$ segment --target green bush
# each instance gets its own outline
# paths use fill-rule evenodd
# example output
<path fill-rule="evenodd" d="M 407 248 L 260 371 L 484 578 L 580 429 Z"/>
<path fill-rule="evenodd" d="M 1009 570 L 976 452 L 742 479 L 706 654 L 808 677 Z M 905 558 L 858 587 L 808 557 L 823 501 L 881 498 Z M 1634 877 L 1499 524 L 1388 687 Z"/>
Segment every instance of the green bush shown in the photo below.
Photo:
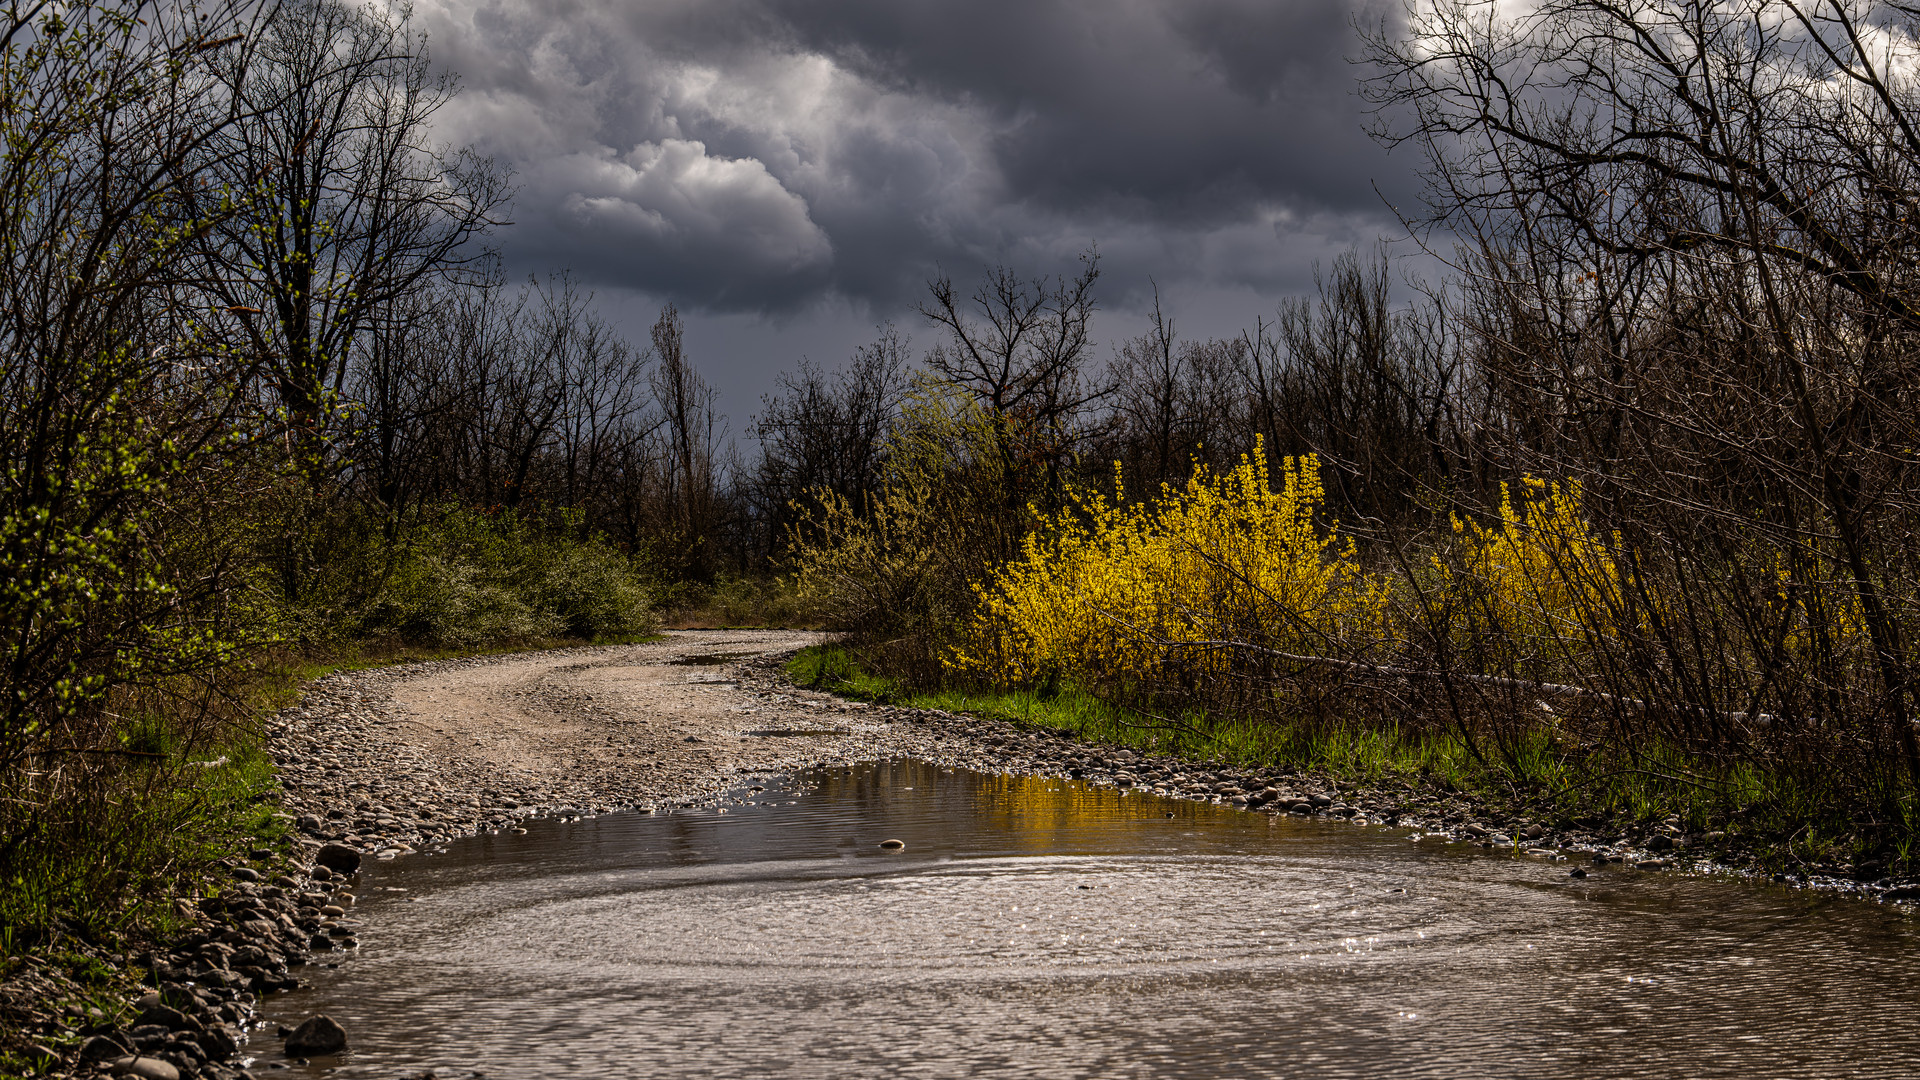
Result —
<path fill-rule="evenodd" d="M 488 514 L 454 507 L 422 522 L 395 555 L 392 572 L 351 629 L 360 637 L 389 636 L 454 648 L 562 637 L 597 639 L 645 633 L 653 628 L 646 581 L 630 559 L 596 536 L 581 540 L 570 528 L 547 528 L 509 513 Z"/>
<path fill-rule="evenodd" d="M 701 627 L 744 627 L 815 628 L 823 624 L 815 605 L 799 593 L 792 578 L 771 576 L 767 577 L 722 577 L 709 584 L 684 581 L 672 583 L 659 588 L 669 625 L 680 628 Z"/>
<path fill-rule="evenodd" d="M 545 546 L 543 566 L 527 587 L 536 608 L 559 622 L 563 635 L 587 640 L 647 633 L 653 629 L 649 590 L 640 574 L 627 558 L 600 540 L 577 542 L 565 540 Z"/>

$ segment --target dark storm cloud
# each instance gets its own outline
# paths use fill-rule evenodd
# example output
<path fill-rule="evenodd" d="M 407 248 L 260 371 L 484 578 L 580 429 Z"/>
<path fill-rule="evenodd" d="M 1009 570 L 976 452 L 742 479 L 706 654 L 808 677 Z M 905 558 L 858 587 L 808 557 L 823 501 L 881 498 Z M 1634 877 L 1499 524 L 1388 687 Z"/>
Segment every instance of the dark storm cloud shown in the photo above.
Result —
<path fill-rule="evenodd" d="M 590 278 L 723 310 L 779 312 L 835 295 L 891 311 L 914 296 L 937 267 L 964 277 L 991 263 L 1057 271 L 1095 242 L 1120 280 L 1148 275 L 1238 287 L 1298 279 L 1308 258 L 1387 229 L 1375 183 L 1395 194 L 1406 185 L 1400 168 L 1361 134 L 1348 3 L 1239 0 L 979 0 L 969 3 L 856 0 L 532 4 L 529 0 L 443 1 L 422 10 L 437 60 L 461 72 L 467 89 L 446 121 L 445 134 L 511 161 L 521 178 L 516 225 L 500 238 L 516 261 L 570 266 Z"/>
<path fill-rule="evenodd" d="M 969 102 L 991 110 L 1001 127 L 992 145 L 1011 194 L 1059 210 L 1084 211 L 1091 201 L 1104 210 L 1185 224 L 1237 219 L 1255 202 L 1276 201 L 1301 206 L 1371 209 L 1378 203 L 1366 185 L 1381 156 L 1361 132 L 1353 93 L 1351 9 L 1340 2 L 1253 0 L 1127 4 L 981 0 L 966 4 L 904 4 L 880 0 L 845 0 L 837 4 L 778 0 L 788 25 L 804 45 L 845 61 L 869 77 L 938 100 Z"/>

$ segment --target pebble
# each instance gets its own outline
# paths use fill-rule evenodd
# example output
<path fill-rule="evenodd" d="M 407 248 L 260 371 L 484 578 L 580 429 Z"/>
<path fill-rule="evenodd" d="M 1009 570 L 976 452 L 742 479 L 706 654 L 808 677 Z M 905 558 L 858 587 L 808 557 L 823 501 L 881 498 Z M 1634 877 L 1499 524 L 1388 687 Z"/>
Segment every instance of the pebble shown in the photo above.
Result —
<path fill-rule="evenodd" d="M 357 871 L 362 861 L 362 854 L 359 850 L 340 843 L 327 843 L 320 847 L 313 856 L 315 863 L 337 874 L 350 875 Z"/>
<path fill-rule="evenodd" d="M 896 839 L 889 839 L 882 842 L 877 846 L 883 849 L 894 850 L 900 850 L 904 849 L 905 845 L 903 841 Z"/>

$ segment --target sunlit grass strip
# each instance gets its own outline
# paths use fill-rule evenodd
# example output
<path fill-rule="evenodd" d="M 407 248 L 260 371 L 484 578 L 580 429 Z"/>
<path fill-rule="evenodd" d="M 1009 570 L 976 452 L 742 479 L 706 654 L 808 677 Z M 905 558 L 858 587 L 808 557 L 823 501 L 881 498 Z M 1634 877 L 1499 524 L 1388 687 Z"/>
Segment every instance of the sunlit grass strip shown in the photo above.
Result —
<path fill-rule="evenodd" d="M 1743 761 L 1707 761 L 1654 738 L 1628 758 L 1575 746 L 1547 727 L 1520 734 L 1496 763 L 1480 759 L 1455 730 L 1413 728 L 1386 721 L 1315 721 L 1260 718 L 1228 719 L 1192 712 L 1169 718 L 1128 709 L 1069 684 L 1044 689 L 967 685 L 921 690 L 865 669 L 855 654 L 836 644 L 803 649 L 787 666 L 798 684 L 864 700 L 968 714 L 1026 727 L 1066 732 L 1093 745 L 1201 762 L 1300 771 L 1355 785 L 1400 785 L 1432 796 L 1456 793 L 1550 820 L 1583 822 L 1603 833 L 1676 817 L 1697 829 L 1719 829 L 1778 869 L 1870 854 L 1856 825 L 1843 810 L 1842 783 L 1827 784 L 1796 770 Z M 1915 821 L 1904 824 L 1894 854 L 1902 862 L 1914 855 Z"/>

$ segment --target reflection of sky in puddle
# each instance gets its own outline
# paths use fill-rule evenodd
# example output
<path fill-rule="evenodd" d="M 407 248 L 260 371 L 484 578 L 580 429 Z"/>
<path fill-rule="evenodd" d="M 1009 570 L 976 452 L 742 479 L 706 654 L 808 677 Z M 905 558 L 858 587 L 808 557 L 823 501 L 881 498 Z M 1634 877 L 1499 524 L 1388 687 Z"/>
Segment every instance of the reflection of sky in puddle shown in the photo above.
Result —
<path fill-rule="evenodd" d="M 622 815 L 458 843 L 446 856 L 405 859 L 370 870 L 361 910 L 366 948 L 268 1009 L 283 1021 L 324 1010 L 346 1024 L 356 1048 L 333 1076 L 382 1077 L 427 1068 L 492 1076 L 1199 1076 L 1667 1076 L 1908 1075 L 1920 1066 L 1920 957 L 1912 920 L 1894 910 L 1718 880 L 1606 870 L 1576 882 L 1559 866 L 1413 842 L 1402 832 L 1252 814 L 1044 779 L 970 774 L 902 761 L 773 781 L 725 813 Z"/>

